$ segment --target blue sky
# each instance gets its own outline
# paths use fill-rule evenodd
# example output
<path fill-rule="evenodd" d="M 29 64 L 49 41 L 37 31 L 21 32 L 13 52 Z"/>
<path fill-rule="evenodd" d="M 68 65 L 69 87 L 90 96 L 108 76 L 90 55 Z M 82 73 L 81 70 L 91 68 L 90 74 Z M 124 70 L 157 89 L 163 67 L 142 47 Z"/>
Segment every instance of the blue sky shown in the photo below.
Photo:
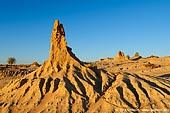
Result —
<path fill-rule="evenodd" d="M 170 56 L 170 1 L 168 0 L 0 0 L 0 63 L 6 63 L 7 57 L 15 57 L 18 64 L 27 63 L 31 63 L 35 61 L 42 63 L 49 57 L 50 42 L 51 34 L 51 29 L 52 31 L 54 20 L 59 19 L 64 25 L 66 35 L 66 39 L 68 44 L 79 59 L 85 61 L 94 61 L 103 58 L 109 57 L 113 57 L 117 54 L 118 50 L 122 50 L 126 54 L 133 56 L 135 52 L 139 52 L 144 57 L 152 55 L 165 56 Z"/>

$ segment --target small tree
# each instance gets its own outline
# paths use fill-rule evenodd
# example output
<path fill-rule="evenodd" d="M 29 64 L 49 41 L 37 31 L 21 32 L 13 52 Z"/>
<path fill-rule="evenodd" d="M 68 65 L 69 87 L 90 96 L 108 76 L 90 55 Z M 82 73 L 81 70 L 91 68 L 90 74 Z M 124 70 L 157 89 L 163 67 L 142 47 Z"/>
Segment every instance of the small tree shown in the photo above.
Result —
<path fill-rule="evenodd" d="M 16 60 L 14 57 L 10 57 L 9 59 L 8 57 L 7 63 L 11 65 L 14 64 L 15 64 Z"/>

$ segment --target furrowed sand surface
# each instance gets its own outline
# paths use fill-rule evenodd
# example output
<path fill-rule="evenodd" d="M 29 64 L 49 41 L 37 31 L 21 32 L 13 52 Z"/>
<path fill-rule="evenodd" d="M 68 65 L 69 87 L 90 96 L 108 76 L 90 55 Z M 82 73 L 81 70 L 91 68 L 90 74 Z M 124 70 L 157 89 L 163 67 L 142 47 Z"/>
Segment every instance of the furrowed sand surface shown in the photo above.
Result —
<path fill-rule="evenodd" d="M 11 112 L 15 113 L 17 112 L 24 113 L 28 112 L 35 113 L 41 112 L 42 113 L 77 113 L 81 112 L 94 113 L 102 113 L 125 112 L 136 112 L 134 113 L 146 112 L 150 113 L 151 112 L 155 113 L 170 112 L 170 64 L 170 57 L 166 57 L 160 58 L 152 56 L 147 58 L 143 58 L 137 54 L 132 58 L 125 56 L 123 52 L 119 51 L 117 56 L 113 59 L 114 58 L 106 58 L 95 62 L 87 63 L 81 62 L 72 52 L 70 47 L 68 47 L 65 38 L 65 34 L 63 25 L 58 22 L 58 20 L 54 22 L 54 27 L 52 31 L 50 55 L 49 59 L 44 62 L 41 66 L 34 71 L 23 76 L 14 78 L 11 80 L 6 79 L 5 77 L 0 80 L 7 80 L 8 84 L 2 85 L 0 91 L 0 112 L 6 113 Z"/>

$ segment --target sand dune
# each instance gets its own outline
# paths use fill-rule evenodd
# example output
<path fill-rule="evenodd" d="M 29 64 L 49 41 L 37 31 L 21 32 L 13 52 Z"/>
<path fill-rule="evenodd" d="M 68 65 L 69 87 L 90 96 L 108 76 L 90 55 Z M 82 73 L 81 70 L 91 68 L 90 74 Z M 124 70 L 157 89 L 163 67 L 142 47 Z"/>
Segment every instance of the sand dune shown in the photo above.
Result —
<path fill-rule="evenodd" d="M 105 59 L 91 63 L 84 63 L 79 60 L 67 45 L 65 38 L 65 34 L 63 25 L 61 25 L 58 20 L 54 22 L 54 27 L 52 31 L 51 44 L 50 55 L 49 59 L 42 64 L 39 68 L 23 77 L 11 81 L 0 90 L 0 112 L 18 112 L 25 113 L 27 112 L 36 113 L 40 112 L 45 113 L 73 113 L 85 112 L 92 113 L 101 113 L 124 112 L 170 112 L 170 74 L 169 70 L 170 66 L 170 57 L 160 58 L 141 58 L 136 60 L 132 60 L 123 56 L 125 55 L 121 53 L 121 58 L 119 59 L 119 55 L 115 58 L 119 60 L 111 59 Z"/>

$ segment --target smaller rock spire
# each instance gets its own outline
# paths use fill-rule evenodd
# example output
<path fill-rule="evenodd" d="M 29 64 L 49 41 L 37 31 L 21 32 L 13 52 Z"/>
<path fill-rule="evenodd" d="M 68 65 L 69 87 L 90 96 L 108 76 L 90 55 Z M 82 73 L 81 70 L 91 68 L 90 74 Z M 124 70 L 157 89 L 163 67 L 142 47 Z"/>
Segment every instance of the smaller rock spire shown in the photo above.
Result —
<path fill-rule="evenodd" d="M 123 52 L 122 51 L 118 51 L 118 52 L 115 58 L 114 59 L 115 61 L 120 60 L 120 61 L 129 60 L 129 58 L 125 56 Z"/>

